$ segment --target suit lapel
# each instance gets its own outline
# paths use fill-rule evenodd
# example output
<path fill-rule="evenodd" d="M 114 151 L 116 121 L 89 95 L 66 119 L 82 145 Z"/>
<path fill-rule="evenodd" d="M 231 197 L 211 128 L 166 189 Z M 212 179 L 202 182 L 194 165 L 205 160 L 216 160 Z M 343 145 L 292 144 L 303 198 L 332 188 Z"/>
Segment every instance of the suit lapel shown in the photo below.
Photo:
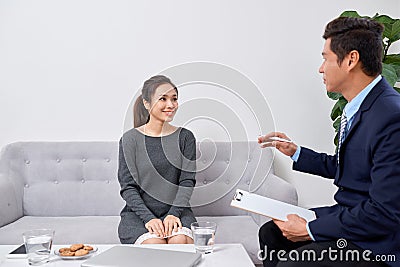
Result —
<path fill-rule="evenodd" d="M 381 95 L 385 86 L 386 81 L 385 81 L 383 77 L 374 87 L 369 93 L 364 100 L 361 105 L 359 109 L 354 116 L 354 118 L 350 128 L 344 141 L 343 144 L 347 143 L 346 141 L 350 139 L 353 131 L 356 129 L 361 120 L 363 112 L 369 110 L 372 105 L 378 97 L 380 95 Z"/>

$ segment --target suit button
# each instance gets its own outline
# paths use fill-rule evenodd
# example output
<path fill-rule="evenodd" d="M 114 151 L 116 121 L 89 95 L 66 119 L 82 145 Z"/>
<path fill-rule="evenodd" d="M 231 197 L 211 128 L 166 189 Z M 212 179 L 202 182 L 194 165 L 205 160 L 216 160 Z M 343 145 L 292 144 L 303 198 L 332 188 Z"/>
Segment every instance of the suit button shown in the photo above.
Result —
<path fill-rule="evenodd" d="M 339 189 L 340 191 L 344 191 L 344 187 L 340 186 Z"/>

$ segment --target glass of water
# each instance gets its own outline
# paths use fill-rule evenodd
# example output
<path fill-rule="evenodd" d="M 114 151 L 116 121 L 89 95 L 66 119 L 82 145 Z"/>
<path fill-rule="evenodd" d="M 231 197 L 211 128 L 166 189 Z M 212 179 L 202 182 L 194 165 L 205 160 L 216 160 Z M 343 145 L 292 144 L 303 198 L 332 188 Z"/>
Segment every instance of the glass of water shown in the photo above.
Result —
<path fill-rule="evenodd" d="M 34 230 L 30 230 L 23 233 L 23 237 L 27 255 L 28 257 L 28 261 L 29 265 L 40 265 L 49 262 L 52 243 L 54 235 L 54 230 L 48 229 L 38 229 Z"/>
<path fill-rule="evenodd" d="M 191 228 L 193 235 L 194 240 L 194 244 L 196 251 L 205 254 L 210 253 L 213 251 L 213 247 L 215 242 L 215 236 L 216 228 L 217 226 L 215 222 L 210 222 L 204 221 L 206 222 L 195 222 L 191 224 Z"/>

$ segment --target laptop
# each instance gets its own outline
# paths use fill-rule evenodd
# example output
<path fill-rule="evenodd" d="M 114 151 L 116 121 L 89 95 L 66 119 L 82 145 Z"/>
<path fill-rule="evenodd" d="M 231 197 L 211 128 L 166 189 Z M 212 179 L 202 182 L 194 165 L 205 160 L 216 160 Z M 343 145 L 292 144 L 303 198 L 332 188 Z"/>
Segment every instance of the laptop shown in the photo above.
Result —
<path fill-rule="evenodd" d="M 176 251 L 158 249 L 127 246 L 115 246 L 99 254 L 94 256 L 82 263 L 80 267 L 134 267 L 138 266 L 143 267 L 143 266 L 150 267 L 192 267 L 197 265 L 201 260 L 201 254 L 199 253 Z"/>

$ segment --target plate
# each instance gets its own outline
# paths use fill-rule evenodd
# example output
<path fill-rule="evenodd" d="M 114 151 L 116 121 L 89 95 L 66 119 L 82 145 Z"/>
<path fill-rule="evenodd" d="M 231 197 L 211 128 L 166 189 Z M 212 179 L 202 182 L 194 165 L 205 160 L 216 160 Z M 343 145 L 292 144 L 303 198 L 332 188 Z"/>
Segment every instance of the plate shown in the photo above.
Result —
<path fill-rule="evenodd" d="M 56 250 L 55 248 L 54 254 L 61 258 L 61 259 L 66 260 L 78 260 L 85 259 L 93 255 L 98 249 L 96 246 L 85 244 L 85 246 L 90 246 L 94 249 L 87 254 L 82 256 L 61 256 L 58 250 L 64 247 L 58 247 Z M 64 246 L 67 247 L 69 246 Z"/>

